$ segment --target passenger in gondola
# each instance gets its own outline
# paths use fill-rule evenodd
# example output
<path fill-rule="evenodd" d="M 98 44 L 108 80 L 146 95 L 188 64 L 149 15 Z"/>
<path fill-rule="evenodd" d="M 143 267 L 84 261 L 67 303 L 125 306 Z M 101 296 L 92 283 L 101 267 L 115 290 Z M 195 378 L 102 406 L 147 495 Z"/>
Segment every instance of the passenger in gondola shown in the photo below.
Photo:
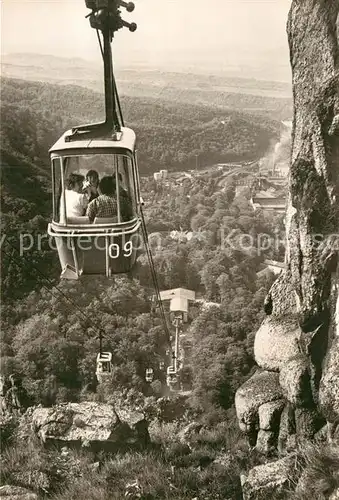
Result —
<path fill-rule="evenodd" d="M 131 198 L 128 193 L 123 186 L 121 173 L 118 174 L 119 187 L 119 191 L 120 207 L 122 219 L 125 222 L 131 220 L 133 217 L 132 206 L 132 202 Z M 115 183 L 115 178 L 114 181 Z"/>
<path fill-rule="evenodd" d="M 133 218 L 132 203 L 131 199 L 127 192 L 123 190 L 123 191 L 120 195 L 120 201 L 121 211 L 122 217 L 124 222 L 131 220 Z"/>
<path fill-rule="evenodd" d="M 99 175 L 97 171 L 95 170 L 89 170 L 86 175 L 86 182 L 88 185 L 88 190 L 89 202 L 93 201 L 93 200 L 99 196 L 98 188 L 99 182 Z"/>
<path fill-rule="evenodd" d="M 88 197 L 83 191 L 84 176 L 82 175 L 71 173 L 68 178 L 65 191 L 66 213 L 66 218 L 73 217 L 80 217 L 84 215 L 88 204 Z M 63 212 L 63 207 L 61 206 L 60 214 L 64 213 Z M 63 196 L 61 199 L 61 205 L 63 205 Z"/>
<path fill-rule="evenodd" d="M 96 217 L 105 218 L 112 218 L 117 216 L 117 205 L 115 184 L 112 176 L 106 176 L 101 179 L 98 186 L 99 196 L 91 201 L 88 205 L 87 209 L 86 214 L 92 223 Z"/>

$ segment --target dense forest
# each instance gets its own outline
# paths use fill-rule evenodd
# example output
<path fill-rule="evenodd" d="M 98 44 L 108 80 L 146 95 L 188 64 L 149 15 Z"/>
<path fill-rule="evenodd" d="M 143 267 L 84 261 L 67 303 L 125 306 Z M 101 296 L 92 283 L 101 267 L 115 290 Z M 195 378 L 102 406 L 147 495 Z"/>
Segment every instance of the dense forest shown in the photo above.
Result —
<path fill-rule="evenodd" d="M 204 105 L 211 108 L 252 113 L 277 120 L 289 120 L 293 113 L 291 95 L 291 86 L 287 83 L 259 80 L 250 77 L 244 72 L 241 77 L 231 77 L 226 74 L 201 73 L 164 71 L 146 66 L 125 66 L 116 65 L 115 74 L 120 95 L 149 101 L 172 102 L 175 106 L 179 104 Z M 77 58 L 73 59 L 56 57 L 48 55 L 25 53 L 27 54 L 9 54 L 3 55 L 1 66 L 3 76 L 34 81 L 45 82 L 62 85 L 75 85 L 102 93 L 103 89 L 101 60 L 96 63 Z"/>
<path fill-rule="evenodd" d="M 270 144 L 279 134 L 279 123 L 272 119 L 219 108 L 156 100 L 150 98 L 124 97 L 122 103 L 126 124 L 136 130 L 138 141 L 138 154 L 141 172 L 149 173 L 164 167 L 171 170 L 187 168 L 194 168 L 197 154 L 201 166 L 219 162 L 255 159 L 264 153 Z M 42 163 L 47 168 L 47 153 L 49 148 L 64 131 L 76 125 L 102 119 L 104 112 L 104 100 L 102 95 L 81 87 L 54 85 L 38 82 L 28 82 L 3 78 L 1 99 L 2 113 L 2 126 L 1 137 L 2 147 L 36 163 Z M 18 122 L 23 134 L 17 135 Z"/>
<path fill-rule="evenodd" d="M 133 278 L 88 278 L 75 282 L 59 282 L 59 265 L 57 255 L 45 237 L 51 209 L 47 148 L 62 130 L 79 120 L 92 119 L 99 114 L 99 103 L 94 93 L 81 89 L 4 80 L 2 126 L 2 225 L 4 238 L 2 242 L 2 284 L 1 372 L 5 377 L 13 373 L 22 378 L 30 403 L 48 405 L 61 402 L 94 401 L 110 400 L 117 391 L 134 399 L 153 401 L 166 394 L 165 371 L 159 365 L 165 357 L 165 334 L 159 314 L 152 312 L 151 301 L 153 290 L 150 270 L 145 254 L 140 255 Z M 231 176 L 222 191 L 218 183 L 219 173 L 207 173 L 179 185 L 172 181 L 161 187 L 154 185 L 152 176 L 142 178 L 142 192 L 146 201 L 145 214 L 154 261 L 161 289 L 184 287 L 195 291 L 202 300 L 191 307 L 187 334 L 192 340 L 180 381 L 191 389 L 185 403 L 188 414 L 202 419 L 206 426 L 219 426 L 210 439 L 214 446 L 222 447 L 225 440 L 225 424 L 234 429 L 233 403 L 235 390 L 249 375 L 254 365 L 252 353 L 254 333 L 263 317 L 262 302 L 275 276 L 260 273 L 265 258 L 282 258 L 283 248 L 272 247 L 261 253 L 257 252 L 258 235 L 264 233 L 272 237 L 283 230 L 282 217 L 253 211 L 248 190 L 236 196 L 234 180 Z M 275 123 L 230 114 L 227 126 L 217 124 L 222 116 L 207 108 L 189 107 L 189 114 L 181 107 L 159 103 L 155 106 L 145 101 L 125 100 L 124 106 L 141 131 L 141 139 L 152 131 L 152 141 L 140 141 L 140 150 L 159 167 L 159 151 L 173 162 L 176 154 L 192 156 L 200 141 L 207 141 L 210 148 L 238 148 L 241 158 L 259 156 L 277 132 Z M 104 348 L 113 353 L 113 371 L 111 383 L 97 387 L 95 368 L 99 330 L 105 332 Z M 225 486 L 218 486 L 221 497 L 217 496 L 214 484 L 202 474 L 199 480 L 206 490 L 205 498 L 224 498 Z M 5 461 L 4 480 L 15 477 L 14 458 L 8 455 Z M 31 235 L 33 243 L 30 249 L 20 253 L 19 243 L 23 235 Z M 170 236 L 173 230 L 180 232 L 193 231 L 191 240 Z M 153 367 L 155 376 L 151 385 L 145 382 L 146 367 Z M 228 488 L 239 488 L 237 475 L 225 479 Z M 88 118 L 79 111 L 81 102 L 84 109 L 95 109 Z M 174 491 L 173 496 L 158 494 L 144 498 L 179 498 Z M 249 235 L 252 243 L 244 249 L 240 242 Z M 224 243 L 223 237 L 232 233 L 232 245 Z M 30 461 L 22 448 L 19 460 Z M 184 467 L 192 467 L 193 474 L 196 457 Z M 83 491 L 66 497 L 80 499 Z M 87 498 L 99 498 L 97 490 Z M 141 463 L 146 456 L 132 458 Z M 191 487 L 187 499 L 198 486 Z"/>
<path fill-rule="evenodd" d="M 3 98 L 5 102 L 3 115 L 2 204 L 4 234 L 2 268 L 3 318 L 4 366 L 6 371 L 21 371 L 35 401 L 52 402 L 64 398 L 77 399 L 87 384 L 94 384 L 93 365 L 97 344 L 93 334 L 93 324 L 107 332 L 107 346 L 115 353 L 116 385 L 146 390 L 143 374 L 146 365 L 156 366 L 163 353 L 162 333 L 159 319 L 150 316 L 151 277 L 145 255 L 140 255 L 134 282 L 123 278 L 112 284 L 104 279 L 95 279 L 75 284 L 62 283 L 60 288 L 76 302 L 91 320 L 88 324 L 52 286 L 58 284 L 59 266 L 57 256 L 45 235 L 50 213 L 50 182 L 47 161 L 46 141 L 51 144 L 53 135 L 76 113 L 79 118 L 86 119 L 80 111 L 79 98 L 88 109 L 94 94 L 83 89 L 65 88 L 43 84 L 4 80 Z M 208 330 L 212 336 L 208 344 L 198 341 L 192 357 L 192 376 L 196 405 L 200 407 L 211 404 L 225 408 L 232 406 L 232 396 L 241 378 L 251 369 L 251 333 L 261 318 L 261 304 L 273 277 L 256 277 L 264 258 L 281 258 L 283 249 L 272 248 L 259 255 L 256 249 L 257 236 L 262 232 L 273 237 L 277 227 L 282 230 L 282 218 L 253 211 L 249 203 L 249 193 L 236 197 L 232 177 L 222 192 L 218 186 L 218 174 L 211 176 L 207 173 L 194 182 L 157 188 L 147 176 L 142 179 L 142 191 L 146 201 L 145 213 L 160 289 L 185 287 L 195 291 L 206 300 L 214 302 L 217 308 L 212 315 L 196 307 L 191 326 L 196 340 Z M 134 108 L 128 100 L 124 105 L 134 120 L 139 119 L 141 129 L 154 126 L 172 135 L 180 110 L 169 104 L 152 106 L 140 101 Z M 181 119 L 187 130 L 202 130 L 209 122 L 213 130 L 214 112 L 206 108 L 190 108 L 190 115 L 181 114 Z M 204 349 L 216 349 L 213 335 L 217 335 L 221 369 L 209 382 L 203 360 L 211 357 L 204 355 Z M 192 231 L 200 237 L 187 241 L 175 241 L 170 235 L 171 230 Z M 244 235 L 252 235 L 252 246 L 243 251 L 238 243 Z M 229 120 L 249 126 L 248 122 L 236 115 Z M 223 244 L 223 237 L 232 233 L 232 246 Z M 31 241 L 35 242 L 20 255 L 19 244 L 27 245 Z M 56 368 L 62 350 L 65 354 L 64 364 Z M 155 135 L 159 149 L 166 136 Z M 258 155 L 261 148 L 252 146 L 251 155 Z M 270 133 L 274 135 L 274 126 L 270 124 Z M 130 355 L 123 354 L 124 345 Z M 236 133 L 243 134 L 245 130 L 240 128 Z M 53 343 L 53 351 L 46 347 Z"/>
<path fill-rule="evenodd" d="M 98 346 L 97 329 L 105 330 L 107 347 L 114 353 L 114 387 L 135 388 L 148 394 L 150 390 L 144 379 L 145 367 L 152 366 L 162 382 L 165 375 L 158 370 L 159 361 L 164 355 L 164 340 L 160 320 L 150 315 L 150 297 L 153 292 L 149 267 L 145 254 L 139 257 L 135 281 L 124 278 L 111 282 L 103 278 L 85 280 L 80 283 L 63 283 L 58 286 L 71 302 L 50 285 L 58 283 L 59 267 L 56 252 L 49 247 L 47 237 L 39 248 L 36 243 L 45 232 L 49 214 L 49 192 L 47 179 L 40 176 L 40 169 L 24 163 L 18 168 L 4 168 L 3 209 L 6 238 L 3 244 L 2 285 L 4 303 L 3 316 L 3 355 L 2 366 L 6 373 L 19 372 L 23 377 L 34 402 L 51 403 L 62 400 L 77 400 L 85 389 L 92 393 L 95 388 L 93 364 Z M 271 248 L 259 255 L 256 248 L 258 234 L 264 233 L 273 237 L 277 228 L 283 229 L 281 217 L 253 211 L 248 199 L 249 193 L 236 197 L 232 178 L 224 192 L 217 187 L 218 177 L 211 178 L 208 173 L 189 185 L 156 188 L 149 178 L 142 178 L 142 190 L 147 201 L 145 212 L 160 289 L 184 287 L 194 290 L 204 299 L 215 303 L 213 313 L 198 306 L 193 310 L 191 328 L 195 346 L 188 367 L 193 388 L 192 403 L 196 408 L 226 409 L 232 406 L 235 389 L 248 374 L 253 364 L 251 353 L 251 336 L 262 317 L 261 306 L 273 276 L 256 276 L 265 257 L 281 258 L 282 249 Z M 20 235 L 31 234 L 34 244 L 20 256 L 18 248 Z M 189 241 L 171 239 L 171 230 L 193 231 L 196 236 Z M 252 235 L 252 245 L 244 250 L 237 243 L 246 235 Z M 223 245 L 222 236 L 232 233 L 232 245 Z M 221 361 L 210 366 L 206 365 L 206 360 L 217 358 Z M 85 314 L 80 316 L 74 304 Z"/>

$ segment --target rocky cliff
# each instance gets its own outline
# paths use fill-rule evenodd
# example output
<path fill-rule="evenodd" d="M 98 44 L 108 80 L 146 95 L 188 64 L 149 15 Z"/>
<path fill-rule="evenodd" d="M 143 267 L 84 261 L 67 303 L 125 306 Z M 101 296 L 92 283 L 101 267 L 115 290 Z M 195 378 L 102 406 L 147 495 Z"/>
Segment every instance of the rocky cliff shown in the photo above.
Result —
<path fill-rule="evenodd" d="M 338 35 L 337 29 L 339 6 L 338 0 L 293 0 L 287 25 L 293 81 L 294 110 L 289 181 L 289 196 L 286 217 L 286 268 L 273 285 L 265 301 L 266 318 L 256 334 L 254 349 L 258 372 L 236 391 L 236 408 L 240 426 L 247 434 L 251 444 L 264 454 L 277 449 L 282 451 L 296 448 L 304 439 L 310 439 L 327 422 L 329 440 L 335 439 L 339 418 L 339 330 L 338 261 L 339 239 L 339 146 Z"/>

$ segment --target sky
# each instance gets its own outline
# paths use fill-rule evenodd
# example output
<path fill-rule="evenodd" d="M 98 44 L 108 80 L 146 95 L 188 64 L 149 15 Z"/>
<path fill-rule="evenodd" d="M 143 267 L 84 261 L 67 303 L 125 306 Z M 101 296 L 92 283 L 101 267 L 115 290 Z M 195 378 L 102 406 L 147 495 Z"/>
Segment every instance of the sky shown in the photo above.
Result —
<path fill-rule="evenodd" d="M 115 60 L 122 65 L 138 63 L 170 68 L 175 67 L 205 69 L 212 68 L 237 72 L 252 68 L 251 71 L 271 74 L 273 79 L 289 79 L 289 67 L 286 31 L 286 23 L 290 0 L 135 0 L 135 11 L 129 14 L 122 8 L 123 18 L 138 23 L 138 30 L 134 34 L 125 29 L 115 35 Z M 79 57 L 92 60 L 100 60 L 95 31 L 91 29 L 85 15 L 89 12 L 86 8 L 84 0 L 1 0 L 1 54 L 29 52 L 48 54 L 65 57 Z"/>

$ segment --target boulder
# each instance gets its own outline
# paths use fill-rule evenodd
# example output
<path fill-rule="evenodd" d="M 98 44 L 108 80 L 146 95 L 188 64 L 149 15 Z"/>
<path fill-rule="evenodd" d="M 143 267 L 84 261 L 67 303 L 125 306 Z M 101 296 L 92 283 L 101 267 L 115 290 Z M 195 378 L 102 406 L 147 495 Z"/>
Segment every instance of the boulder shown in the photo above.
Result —
<path fill-rule="evenodd" d="M 312 401 L 312 392 L 307 358 L 300 355 L 289 360 L 282 365 L 280 369 L 279 381 L 286 399 L 296 407 L 301 407 L 310 404 Z"/>
<path fill-rule="evenodd" d="M 287 447 L 289 439 L 293 434 L 294 436 L 296 431 L 295 424 L 295 412 L 293 407 L 288 401 L 283 410 L 281 415 L 279 432 L 278 441 L 278 450 L 281 452 L 285 451 Z"/>
<path fill-rule="evenodd" d="M 297 311 L 298 303 L 297 297 L 293 288 L 290 271 L 288 269 L 280 274 L 273 284 L 269 292 L 268 297 L 272 304 L 272 308 L 271 313 L 274 316 L 290 316 L 294 315 Z"/>
<path fill-rule="evenodd" d="M 339 207 L 337 162 L 339 155 L 339 102 L 337 57 L 339 44 L 338 31 L 339 2 L 328 2 L 324 0 L 292 0 L 287 25 L 293 88 L 294 114 L 292 128 L 287 207 L 285 218 L 286 234 L 285 271 L 279 275 L 268 294 L 264 308 L 267 316 L 255 336 L 254 355 L 257 364 L 265 371 L 280 372 L 281 396 L 263 401 L 261 389 L 256 387 L 251 380 L 238 390 L 236 397 L 237 414 L 241 427 L 247 430 L 258 426 L 256 413 L 261 404 L 284 397 L 288 401 L 281 417 L 279 437 L 279 449 L 283 450 L 313 436 L 323 423 L 315 407 L 319 406 L 327 420 L 329 437 L 333 437 L 339 425 L 339 306 L 338 221 Z M 266 489 L 263 498 L 272 498 L 272 493 Z M 245 498 L 260 498 L 249 493 Z"/>
<path fill-rule="evenodd" d="M 265 403 L 259 407 L 259 428 L 262 430 L 270 430 L 277 431 L 279 428 L 280 419 L 282 411 L 285 405 L 285 401 L 281 399 L 282 400 L 278 400 Z"/>
<path fill-rule="evenodd" d="M 38 495 L 33 492 L 25 488 L 19 486 L 5 485 L 0 487 L 0 498 L 4 500 L 38 500 Z"/>
<path fill-rule="evenodd" d="M 337 422 L 339 419 L 339 337 L 335 337 L 328 351 L 325 361 L 319 391 L 319 402 L 321 410 L 328 422 Z"/>
<path fill-rule="evenodd" d="M 139 442 L 146 446 L 150 443 L 150 439 L 148 431 L 148 424 L 145 417 L 144 413 L 131 409 L 127 410 L 119 409 L 116 413 L 121 423 L 128 426 L 126 436 L 128 441 L 134 442 L 136 435 Z"/>
<path fill-rule="evenodd" d="M 273 316 L 269 316 L 264 321 L 257 332 L 255 337 L 254 348 L 254 353 L 255 359 L 258 365 L 265 370 L 279 371 L 282 366 L 289 360 L 300 354 L 299 340 L 301 331 L 296 319 L 292 318 L 277 318 Z"/>
<path fill-rule="evenodd" d="M 275 450 L 277 443 L 277 433 L 270 431 L 262 430 L 260 429 L 257 436 L 256 449 L 259 453 L 266 455 L 268 455 Z"/>
<path fill-rule="evenodd" d="M 278 499 L 283 499 L 288 498 L 287 495 L 292 483 L 295 479 L 296 471 L 296 458 L 293 454 L 280 460 L 257 466 L 250 470 L 246 478 L 242 477 L 243 500 L 266 500 L 271 498 Z"/>
<path fill-rule="evenodd" d="M 326 423 L 324 419 L 319 413 L 317 409 L 313 408 L 295 408 L 295 419 L 296 433 L 299 439 L 304 439 L 309 440 L 313 439 L 315 435 L 323 426 Z"/>
<path fill-rule="evenodd" d="M 81 403 L 74 403 L 60 404 L 50 408 L 37 407 L 32 413 L 32 426 L 35 432 L 44 443 L 77 446 L 89 446 L 95 449 L 107 449 L 107 451 L 131 444 L 144 445 L 149 442 L 148 428 L 142 413 L 138 412 L 129 415 L 125 414 L 120 417 L 111 405 L 93 402 L 83 402 Z"/>
<path fill-rule="evenodd" d="M 262 371 L 258 371 L 238 389 L 235 396 L 235 404 L 238 421 L 241 427 L 247 427 L 255 425 L 259 428 L 259 420 L 258 411 L 260 406 L 268 402 L 279 400 L 281 400 L 282 396 L 281 390 L 279 384 L 279 377 L 277 373 Z"/>

